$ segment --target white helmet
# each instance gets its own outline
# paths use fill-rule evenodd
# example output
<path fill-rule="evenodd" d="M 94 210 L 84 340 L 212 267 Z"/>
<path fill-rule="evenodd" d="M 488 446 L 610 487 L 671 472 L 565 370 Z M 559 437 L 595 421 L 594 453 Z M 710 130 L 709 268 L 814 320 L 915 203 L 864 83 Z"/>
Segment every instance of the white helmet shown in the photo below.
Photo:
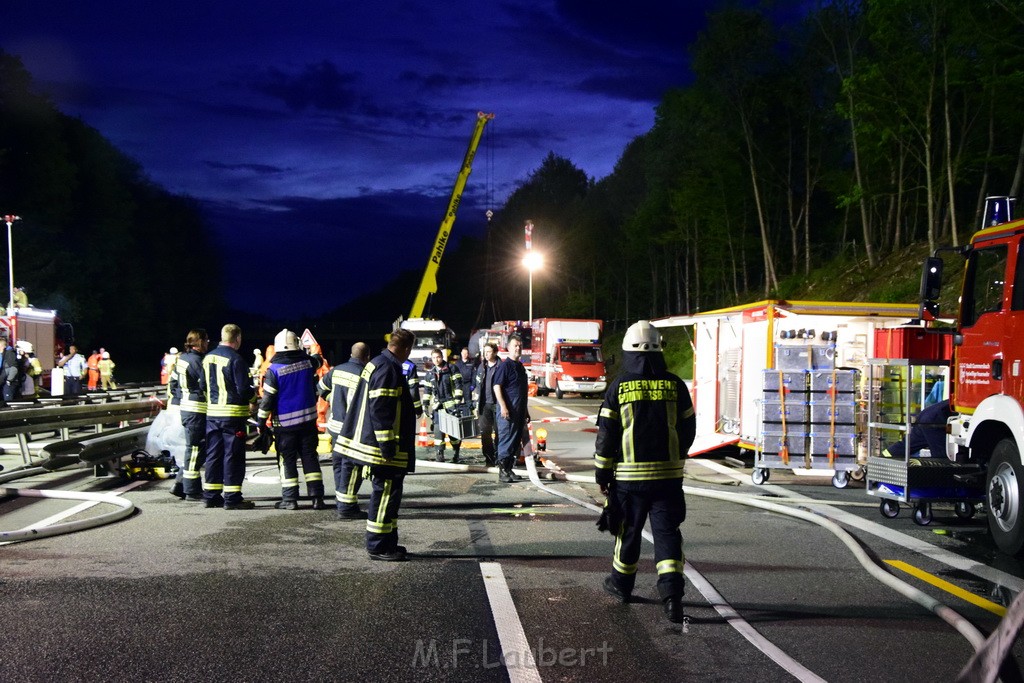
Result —
<path fill-rule="evenodd" d="M 25 340 L 20 340 L 16 342 L 16 348 L 20 350 L 24 353 L 33 353 L 33 347 L 32 343 Z"/>
<path fill-rule="evenodd" d="M 283 329 L 275 336 L 274 343 L 276 350 L 281 351 L 294 351 L 299 349 L 299 341 L 297 335 L 293 332 L 287 329 Z"/>
<path fill-rule="evenodd" d="M 169 354 L 172 355 L 177 355 L 179 351 L 178 351 L 177 347 L 172 346 L 169 350 Z"/>
<path fill-rule="evenodd" d="M 622 344 L 622 350 L 627 351 L 658 352 L 662 351 L 662 338 L 660 333 L 651 324 L 649 320 L 640 320 L 629 327 L 626 332 Z"/>

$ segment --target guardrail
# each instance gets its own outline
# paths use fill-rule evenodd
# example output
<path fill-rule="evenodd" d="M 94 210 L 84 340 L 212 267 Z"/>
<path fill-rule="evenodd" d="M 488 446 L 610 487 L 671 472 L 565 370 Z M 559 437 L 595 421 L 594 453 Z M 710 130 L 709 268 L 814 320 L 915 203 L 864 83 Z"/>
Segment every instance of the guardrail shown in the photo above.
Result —
<path fill-rule="evenodd" d="M 101 462 L 115 457 L 108 452 L 133 445 L 128 452 L 136 448 L 140 438 L 143 446 L 149 427 L 148 422 L 162 409 L 163 404 L 155 395 L 145 398 L 128 399 L 127 393 L 122 399 L 99 403 L 77 403 L 14 408 L 0 411 L 0 437 L 16 436 L 24 464 L 29 464 L 31 459 L 29 445 L 30 437 L 54 432 L 61 441 L 45 446 L 42 452 L 49 458 L 72 457 L 90 462 Z M 94 427 L 94 433 L 71 438 L 71 429 Z M 130 422 L 146 422 L 147 424 L 128 427 Z M 102 434 L 111 428 L 115 429 L 108 434 Z"/>

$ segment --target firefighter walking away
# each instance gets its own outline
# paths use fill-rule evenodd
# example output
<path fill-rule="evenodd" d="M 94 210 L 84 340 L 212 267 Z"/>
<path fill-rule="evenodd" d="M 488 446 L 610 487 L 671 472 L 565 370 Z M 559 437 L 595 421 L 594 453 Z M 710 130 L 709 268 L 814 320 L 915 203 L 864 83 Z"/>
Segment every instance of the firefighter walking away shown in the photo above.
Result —
<path fill-rule="evenodd" d="M 604 590 L 622 602 L 629 602 L 635 585 L 644 525 L 650 519 L 654 542 L 658 590 L 665 614 L 670 621 L 678 623 L 684 620 L 682 598 L 685 586 L 683 573 L 684 559 L 680 526 L 685 519 L 686 509 L 682 485 L 684 462 L 695 435 L 695 416 L 689 392 L 681 379 L 667 370 L 662 350 L 661 334 L 647 321 L 642 320 L 630 326 L 623 340 L 622 372 L 608 389 L 599 413 L 595 451 L 596 481 L 609 499 L 607 508 L 614 511 L 610 528 L 616 539 L 611 572 L 604 581 Z"/>

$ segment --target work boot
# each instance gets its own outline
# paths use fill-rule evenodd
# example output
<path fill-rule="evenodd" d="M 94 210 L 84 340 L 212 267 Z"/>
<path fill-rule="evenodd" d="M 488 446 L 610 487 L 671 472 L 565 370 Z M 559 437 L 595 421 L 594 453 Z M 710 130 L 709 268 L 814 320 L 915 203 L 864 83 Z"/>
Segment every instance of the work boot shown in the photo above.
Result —
<path fill-rule="evenodd" d="M 172 495 L 180 499 L 184 499 L 185 497 L 183 486 L 183 482 L 175 482 L 170 492 Z"/>
<path fill-rule="evenodd" d="M 336 509 L 335 515 L 338 520 L 364 520 L 368 517 L 367 512 L 357 509 Z"/>
<path fill-rule="evenodd" d="M 435 460 L 437 462 L 445 462 L 444 453 L 446 449 L 442 446 L 437 449 Z"/>
<path fill-rule="evenodd" d="M 460 461 L 460 451 L 459 447 L 455 447 L 454 450 L 453 458 L 452 462 L 457 465 Z"/>
<path fill-rule="evenodd" d="M 397 546 L 394 551 L 377 553 L 368 552 L 370 560 L 393 562 L 408 561 L 406 550 L 403 546 Z"/>
<path fill-rule="evenodd" d="M 685 619 L 684 609 L 681 601 L 681 597 L 677 596 L 663 599 L 663 610 L 667 618 L 674 623 L 683 623 Z"/>
<path fill-rule="evenodd" d="M 515 480 L 510 472 L 504 469 L 500 469 L 498 475 L 498 482 L 503 483 L 510 484 L 515 482 Z"/>
<path fill-rule="evenodd" d="M 327 507 L 322 497 L 314 497 L 312 501 L 312 509 L 317 510 L 323 510 Z"/>
<path fill-rule="evenodd" d="M 197 502 L 201 502 L 206 500 L 202 494 L 185 494 L 185 501 Z"/>
<path fill-rule="evenodd" d="M 611 575 L 605 577 L 603 584 L 603 587 L 606 592 L 617 599 L 622 603 L 626 603 L 630 602 L 631 597 L 629 593 L 623 591 L 616 583 Z"/>
<path fill-rule="evenodd" d="M 224 500 L 222 496 L 217 496 L 209 498 L 205 498 L 204 503 L 206 508 L 220 508 L 224 506 Z"/>
<path fill-rule="evenodd" d="M 255 508 L 255 503 L 248 500 L 242 500 L 235 503 L 224 503 L 224 510 L 249 510 Z M 297 503 L 295 508 L 297 510 Z"/>
<path fill-rule="evenodd" d="M 298 505 L 297 501 L 289 500 L 283 500 L 275 503 L 275 508 L 285 510 L 298 510 Z"/>

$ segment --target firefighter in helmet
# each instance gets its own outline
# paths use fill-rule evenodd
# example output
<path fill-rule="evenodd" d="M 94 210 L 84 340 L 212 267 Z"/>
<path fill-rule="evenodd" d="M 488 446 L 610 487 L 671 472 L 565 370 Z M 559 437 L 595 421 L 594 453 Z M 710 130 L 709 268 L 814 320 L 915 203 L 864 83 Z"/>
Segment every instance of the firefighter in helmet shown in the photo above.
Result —
<path fill-rule="evenodd" d="M 275 506 L 280 509 L 297 510 L 299 489 L 297 462 L 301 461 L 308 495 L 313 499 L 312 509 L 325 509 L 323 476 L 317 453 L 318 439 L 316 402 L 318 397 L 316 389 L 317 381 L 315 362 L 300 346 L 298 337 L 294 332 L 284 329 L 275 336 L 274 344 L 276 351 L 263 379 L 261 400 L 257 416 L 261 434 L 269 428 L 265 422 L 271 417 L 276 445 L 282 490 L 282 501 Z"/>
<path fill-rule="evenodd" d="M 608 508 L 616 510 L 610 530 L 616 537 L 611 574 L 604 579 L 604 589 L 622 602 L 629 602 L 634 587 L 645 521 L 650 518 L 658 577 L 657 586 L 666 616 L 672 622 L 681 622 L 684 618 L 681 600 L 684 590 L 682 537 L 679 527 L 685 518 L 686 508 L 682 485 L 684 461 L 695 436 L 695 415 L 688 389 L 681 379 L 667 370 L 662 350 L 661 334 L 647 320 L 641 320 L 629 327 L 623 340 L 622 372 L 608 389 L 599 413 L 595 451 L 596 481 L 608 498 Z"/>

